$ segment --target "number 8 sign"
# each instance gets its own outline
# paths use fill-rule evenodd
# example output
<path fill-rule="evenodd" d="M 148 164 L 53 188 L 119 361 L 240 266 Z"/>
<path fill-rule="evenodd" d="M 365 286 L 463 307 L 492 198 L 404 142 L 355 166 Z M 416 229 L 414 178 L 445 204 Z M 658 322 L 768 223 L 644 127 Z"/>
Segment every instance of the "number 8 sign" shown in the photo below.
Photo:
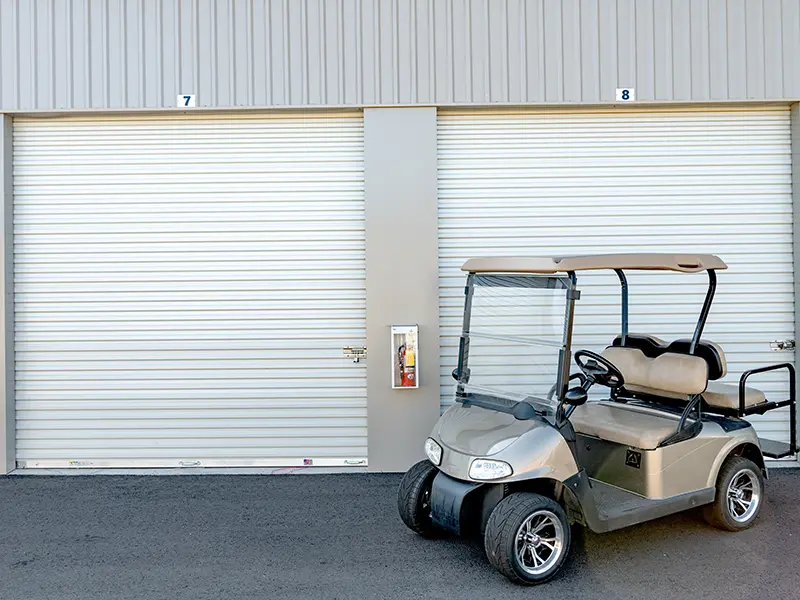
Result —
<path fill-rule="evenodd" d="M 620 102 L 635 101 L 635 90 L 632 88 L 616 88 L 616 101 Z"/>

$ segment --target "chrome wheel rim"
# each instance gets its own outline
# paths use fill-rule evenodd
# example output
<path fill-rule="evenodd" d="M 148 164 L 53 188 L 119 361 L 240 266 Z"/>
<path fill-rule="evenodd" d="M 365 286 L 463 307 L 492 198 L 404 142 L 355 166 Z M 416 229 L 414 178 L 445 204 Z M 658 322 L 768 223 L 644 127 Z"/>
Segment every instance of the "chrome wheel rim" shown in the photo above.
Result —
<path fill-rule="evenodd" d="M 423 493 L 420 500 L 420 508 L 423 514 L 428 517 L 431 515 L 431 510 L 430 495 L 431 491 L 430 488 L 426 488 Z"/>
<path fill-rule="evenodd" d="M 727 502 L 728 510 L 733 520 L 739 523 L 744 523 L 752 519 L 756 512 L 760 503 L 760 488 L 759 481 L 755 473 L 749 469 L 742 469 L 733 476 L 729 484 L 727 491 Z"/>
<path fill-rule="evenodd" d="M 536 576 L 546 573 L 556 565 L 564 550 L 564 528 L 560 519 L 552 512 L 548 510 L 539 510 L 534 512 L 525 519 L 517 531 L 515 546 L 517 560 L 519 565 L 526 573 Z"/>

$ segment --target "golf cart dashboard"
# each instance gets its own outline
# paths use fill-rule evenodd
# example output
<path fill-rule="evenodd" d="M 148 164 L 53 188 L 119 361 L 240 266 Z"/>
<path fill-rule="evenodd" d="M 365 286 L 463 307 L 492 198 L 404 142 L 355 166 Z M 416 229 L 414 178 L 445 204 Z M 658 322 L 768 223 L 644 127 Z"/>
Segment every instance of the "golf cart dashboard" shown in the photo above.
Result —
<path fill-rule="evenodd" d="M 519 420 L 529 420 L 529 419 L 555 416 L 554 408 L 548 405 L 546 401 L 540 398 L 530 397 L 520 400 L 515 400 L 496 395 L 473 392 L 468 392 L 456 395 L 456 401 L 465 406 L 474 406 L 503 413 L 512 415 Z"/>

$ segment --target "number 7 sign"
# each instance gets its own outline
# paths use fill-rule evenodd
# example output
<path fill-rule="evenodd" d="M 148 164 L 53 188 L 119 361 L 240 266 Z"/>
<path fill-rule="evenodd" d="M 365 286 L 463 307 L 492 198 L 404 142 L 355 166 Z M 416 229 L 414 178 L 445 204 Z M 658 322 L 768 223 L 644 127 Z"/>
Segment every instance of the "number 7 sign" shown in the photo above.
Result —
<path fill-rule="evenodd" d="M 196 108 L 196 94 L 182 94 L 177 96 L 176 105 L 180 108 Z"/>

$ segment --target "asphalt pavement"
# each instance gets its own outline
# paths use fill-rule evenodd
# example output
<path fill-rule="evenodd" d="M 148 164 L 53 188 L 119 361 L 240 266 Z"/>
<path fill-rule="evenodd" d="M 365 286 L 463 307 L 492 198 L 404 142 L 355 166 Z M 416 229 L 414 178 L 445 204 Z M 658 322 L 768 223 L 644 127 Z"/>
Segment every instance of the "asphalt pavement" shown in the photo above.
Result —
<path fill-rule="evenodd" d="M 685 513 L 606 535 L 577 534 L 567 566 L 556 580 L 535 588 L 516 587 L 488 566 L 479 541 L 456 539 L 427 541 L 406 530 L 396 512 L 397 475 L 170 476 L 0 477 L 0 600 L 189 599 L 401 599 L 579 599 L 583 600 L 770 599 L 800 599 L 800 469 L 772 471 L 761 516 L 752 530 L 734 534 L 710 529 L 696 513 Z"/>

